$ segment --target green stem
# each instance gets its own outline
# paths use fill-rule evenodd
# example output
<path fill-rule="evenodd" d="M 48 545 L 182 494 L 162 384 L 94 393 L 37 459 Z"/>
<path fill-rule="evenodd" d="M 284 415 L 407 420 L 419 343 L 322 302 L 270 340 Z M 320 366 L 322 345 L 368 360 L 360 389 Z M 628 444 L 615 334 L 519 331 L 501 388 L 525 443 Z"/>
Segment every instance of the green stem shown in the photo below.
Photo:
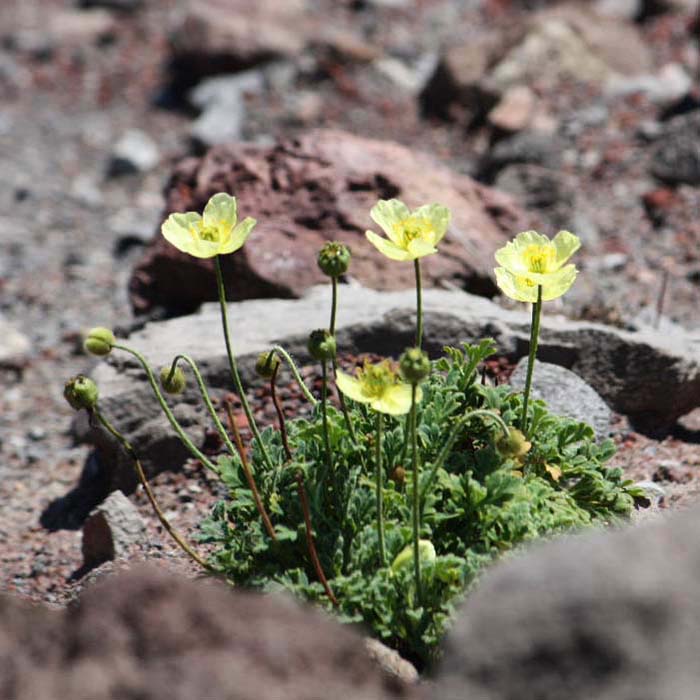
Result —
<path fill-rule="evenodd" d="M 276 393 L 276 379 L 280 364 L 276 364 L 270 379 L 270 391 L 272 400 L 277 413 L 280 431 L 283 447 L 287 461 L 292 461 L 292 454 L 288 439 L 285 416 Z"/>
<path fill-rule="evenodd" d="M 201 461 L 210 470 L 219 475 L 219 468 L 200 451 L 194 444 L 184 431 L 170 409 L 161 392 L 153 372 L 142 354 L 136 350 L 120 344 L 114 344 L 113 348 L 121 350 L 130 354 L 138 360 L 146 373 L 150 385 L 163 411 L 180 439 L 193 456 Z"/>
<path fill-rule="evenodd" d="M 420 266 L 419 258 L 415 258 L 414 263 L 416 286 L 417 314 L 416 329 L 416 336 L 415 347 L 421 348 L 423 332 L 422 294 L 422 288 Z"/>
<path fill-rule="evenodd" d="M 236 390 L 239 395 L 243 409 L 255 440 L 259 448 L 264 461 L 268 469 L 272 469 L 272 463 L 262 440 L 244 391 L 242 385 L 231 343 L 227 315 L 226 294 L 225 287 L 220 260 L 220 256 L 215 256 L 215 266 L 218 292 L 221 311 L 221 316 L 224 335 L 230 370 Z"/>
<path fill-rule="evenodd" d="M 422 600 L 422 595 L 420 557 L 419 545 L 420 529 L 420 501 L 419 486 L 417 437 L 416 420 L 416 399 L 417 385 L 412 383 L 412 390 L 410 419 L 411 427 L 412 457 L 412 469 L 413 503 L 412 511 L 414 571 L 417 597 L 419 606 Z"/>
<path fill-rule="evenodd" d="M 287 363 L 296 381 L 305 397 L 310 404 L 314 406 L 318 403 L 317 399 L 312 394 L 304 382 L 292 357 L 285 349 L 278 345 L 272 346 L 272 350 L 280 355 Z"/>
<path fill-rule="evenodd" d="M 336 277 L 332 277 L 332 294 L 331 313 L 330 320 L 329 331 L 331 335 L 335 335 L 336 316 L 337 310 L 337 294 L 338 282 Z"/>
<path fill-rule="evenodd" d="M 522 431 L 527 437 L 527 413 L 535 362 L 538 343 L 540 324 L 542 301 L 542 286 L 538 284 L 537 300 L 533 305 L 528 363 L 521 418 L 521 423 Z"/>
<path fill-rule="evenodd" d="M 321 361 L 322 373 L 322 389 L 321 400 L 322 420 L 323 436 L 327 459 L 327 469 L 332 473 L 333 468 L 332 463 L 332 454 L 329 433 L 327 407 L 328 381 L 327 362 L 325 359 Z"/>
<path fill-rule="evenodd" d="M 122 434 L 118 432 L 95 406 L 93 413 L 106 430 L 119 441 L 123 448 L 132 459 L 137 477 L 144 489 L 150 504 L 163 527 L 183 551 L 194 561 L 208 571 L 213 571 L 212 567 L 194 551 L 179 533 L 170 523 L 160 508 L 147 480 L 140 461 L 138 457 L 130 444 Z"/>
<path fill-rule="evenodd" d="M 382 471 L 382 461 L 381 444 L 382 438 L 383 416 L 382 412 L 377 412 L 376 426 L 375 465 L 376 495 L 377 526 L 379 549 L 380 566 L 384 567 L 386 562 L 385 551 L 384 522 L 383 515 Z"/>

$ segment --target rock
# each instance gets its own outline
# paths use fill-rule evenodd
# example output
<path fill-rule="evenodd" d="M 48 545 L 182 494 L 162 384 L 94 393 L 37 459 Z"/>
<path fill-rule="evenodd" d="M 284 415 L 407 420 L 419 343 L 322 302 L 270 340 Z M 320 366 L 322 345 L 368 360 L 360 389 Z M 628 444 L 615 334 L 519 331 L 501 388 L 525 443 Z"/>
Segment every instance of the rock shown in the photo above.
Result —
<path fill-rule="evenodd" d="M 84 8 L 93 8 L 95 7 L 124 12 L 132 12 L 141 9 L 144 5 L 144 0 L 79 0 L 78 5 Z"/>
<path fill-rule="evenodd" d="M 385 672 L 400 679 L 404 684 L 408 685 L 417 683 L 419 679 L 418 673 L 416 669 L 412 664 L 401 657 L 395 650 L 391 649 L 378 640 L 368 637 L 365 641 L 365 647 L 369 655 L 376 664 Z"/>
<path fill-rule="evenodd" d="M 672 698 L 676 700 L 695 700 L 700 674 L 696 659 L 700 636 L 700 600 L 697 595 L 697 572 L 700 567 L 700 541 L 688 535 L 700 528 L 700 510 L 696 505 L 691 510 L 621 530 L 570 536 L 536 546 L 489 569 L 460 612 L 446 646 L 444 662 L 432 695 L 437 700 L 536 698 L 540 700 L 628 700 L 632 698 Z"/>
<path fill-rule="evenodd" d="M 634 27 L 610 18 L 599 16 L 579 5 L 570 4 L 542 11 L 536 14 L 529 23 L 523 37 L 488 73 L 488 81 L 501 91 L 512 85 L 540 83 L 549 85 L 572 79 L 582 82 L 601 84 L 616 74 L 629 75 L 647 72 L 652 66 L 649 50 Z M 620 46 L 624 46 L 626 51 L 620 51 Z"/>
<path fill-rule="evenodd" d="M 535 126 L 535 132 L 546 132 L 550 133 L 555 130 L 556 124 L 552 118 L 547 115 L 534 92 L 528 87 L 524 85 L 516 85 L 506 90 L 498 104 L 492 109 L 487 118 L 492 127 L 507 132 L 516 133 Z"/>
<path fill-rule="evenodd" d="M 693 111 L 674 118 L 667 123 L 652 152 L 651 165 L 651 173 L 660 180 L 670 183 L 683 183 L 693 185 L 700 185 L 700 111 Z"/>
<path fill-rule="evenodd" d="M 138 511 L 120 490 L 115 490 L 88 517 L 83 526 L 82 552 L 84 561 L 84 568 L 92 568 L 102 563 L 125 555 L 131 547 L 145 541 L 145 524 Z"/>
<path fill-rule="evenodd" d="M 634 20 L 643 13 L 644 0 L 595 0 L 594 5 L 594 9 L 597 14 L 609 17 L 627 20 Z"/>
<path fill-rule="evenodd" d="M 593 387 L 614 410 L 629 416 L 639 429 L 661 431 L 700 404 L 700 340 L 695 336 L 659 334 L 650 329 L 632 333 L 594 323 L 569 321 L 545 312 L 538 351 L 540 362 L 551 362 L 572 370 Z M 132 358 L 114 352 L 92 374 L 100 389 L 100 409 L 136 447 L 149 474 L 178 467 L 187 456 L 139 373 L 135 373 Z M 508 311 L 483 298 L 456 291 L 425 289 L 425 346 L 432 356 L 442 355 L 442 347 L 493 336 L 502 355 L 515 359 L 526 356 L 529 348 L 530 313 L 526 311 Z M 310 290 L 301 300 L 251 300 L 230 306 L 233 339 L 244 384 L 254 381 L 254 364 L 259 353 L 280 342 L 302 362 L 310 362 L 306 345 L 309 330 L 326 321 L 330 291 L 327 284 Z M 381 292 L 343 284 L 340 289 L 337 334 L 340 353 L 372 352 L 396 357 L 414 341 L 415 291 Z M 196 315 L 151 323 L 131 335 L 127 345 L 143 352 L 155 368 L 169 363 L 176 352 L 189 354 L 197 361 L 214 395 L 231 388 L 217 304 L 208 304 Z M 83 437 L 99 441 L 103 464 L 113 484 L 133 483 L 132 465 L 115 445 L 94 433 Z M 210 423 L 205 413 L 187 405 L 189 416 L 188 433 L 201 447 L 205 428 Z M 199 401 L 194 387 L 184 395 L 188 402 Z M 152 444 L 152 434 L 160 437 Z"/>
<path fill-rule="evenodd" d="M 23 365 L 28 358 L 31 348 L 31 342 L 27 337 L 15 329 L 10 323 L 6 321 L 0 315 L 0 366 L 4 365 L 19 366 Z"/>
<path fill-rule="evenodd" d="M 550 411 L 555 414 L 589 424 L 594 430 L 599 441 L 608 437 L 611 431 L 612 413 L 609 407 L 596 391 L 575 373 L 563 367 L 546 362 L 536 361 L 534 370 L 531 394 L 532 398 L 545 400 Z M 508 382 L 514 389 L 522 391 L 525 386 L 528 358 L 521 358 Z"/>
<path fill-rule="evenodd" d="M 366 229 L 374 226 L 368 213 L 379 198 L 399 197 L 412 206 L 438 201 L 452 209 L 451 229 L 441 246 L 443 254 L 425 258 L 422 267 L 426 286 L 447 283 L 488 294 L 495 293 L 491 260 L 493 252 L 507 240 L 507 236 L 526 222 L 523 213 L 511 205 L 508 198 L 448 169 L 431 157 L 390 142 L 372 140 L 337 131 L 316 130 L 272 146 L 233 145 L 214 148 L 201 159 L 185 159 L 175 170 L 166 191 L 166 212 L 200 210 L 213 193 L 226 190 L 237 195 L 240 216 L 252 215 L 259 221 L 244 249 L 223 260 L 230 298 L 299 297 L 308 287 L 325 280 L 316 263 L 317 252 L 326 240 L 338 239 L 349 245 L 354 253 L 350 274 L 368 286 L 380 288 L 403 288 L 414 285 L 413 265 L 396 265 L 376 252 L 363 236 Z M 179 312 L 195 309 L 203 301 L 217 299 L 212 262 L 183 255 L 157 234 L 142 260 L 137 265 L 130 282 L 131 300 L 138 313 L 160 306 Z"/>
<path fill-rule="evenodd" d="M 108 168 L 108 175 L 116 176 L 146 172 L 154 168 L 161 159 L 157 145 L 149 135 L 142 131 L 134 129 L 130 129 L 124 133 L 114 146 Z"/>
<path fill-rule="evenodd" d="M 54 45 L 68 45 L 86 43 L 97 43 L 111 39 L 116 33 L 116 23 L 114 17 L 106 10 L 97 9 L 88 12 L 72 10 L 63 10 L 48 14 L 48 31 L 49 41 Z"/>
<path fill-rule="evenodd" d="M 689 93 L 693 84 L 692 78 L 679 63 L 669 63 L 662 67 L 657 75 L 647 74 L 632 77 L 613 76 L 605 86 L 605 91 L 608 96 L 616 98 L 638 93 L 645 94 L 650 101 L 662 107 L 667 107 L 679 101 Z"/>
<path fill-rule="evenodd" d="M 552 134 L 540 131 L 528 130 L 500 140 L 491 149 L 485 157 L 481 166 L 481 173 L 484 178 L 491 180 L 501 170 L 508 165 L 516 163 L 525 163 L 543 166 L 553 169 L 557 169 L 561 161 L 561 153 L 563 149 L 560 140 L 552 136 Z"/>
<path fill-rule="evenodd" d="M 646 499 L 649 503 L 648 506 L 656 508 L 662 504 L 666 497 L 666 490 L 654 481 L 644 480 L 635 483 L 635 486 L 643 490 L 645 494 Z"/>
<path fill-rule="evenodd" d="M 435 72 L 439 58 L 436 53 L 430 52 L 421 56 L 415 61 L 409 63 L 394 57 L 388 56 L 375 60 L 372 64 L 377 71 L 388 78 L 405 92 L 410 95 L 419 95 L 425 88 L 430 78 Z"/>
<path fill-rule="evenodd" d="M 419 690 L 375 668 L 359 634 L 313 609 L 301 606 L 289 598 L 265 596 L 232 589 L 216 582 L 196 582 L 148 567 L 135 568 L 131 571 L 110 577 L 86 589 L 77 603 L 58 613 L 47 609 L 22 605 L 6 595 L 0 598 L 0 662 L 4 671 L 0 680 L 1 696 L 15 700 L 62 700 L 69 697 L 108 700 L 119 697 L 137 697 L 152 700 L 222 700 L 235 697 L 244 700 L 305 700 L 331 696 L 361 700 L 418 699 Z"/>

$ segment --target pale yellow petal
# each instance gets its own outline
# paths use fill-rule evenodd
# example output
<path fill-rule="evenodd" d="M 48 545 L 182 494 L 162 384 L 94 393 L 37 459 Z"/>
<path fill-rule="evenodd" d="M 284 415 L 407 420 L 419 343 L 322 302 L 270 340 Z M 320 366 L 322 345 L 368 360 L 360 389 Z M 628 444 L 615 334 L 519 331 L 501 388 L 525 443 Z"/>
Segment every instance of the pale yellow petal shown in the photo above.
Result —
<path fill-rule="evenodd" d="M 246 217 L 243 221 L 237 224 L 233 230 L 229 239 L 220 247 L 219 254 L 228 254 L 234 252 L 242 247 L 256 224 L 256 220 L 250 217 Z"/>
<path fill-rule="evenodd" d="M 451 214 L 448 208 L 439 204 L 431 204 L 421 206 L 414 212 L 414 216 L 424 218 L 430 221 L 434 230 L 434 237 L 432 241 L 432 245 L 437 245 L 444 237 L 447 231 L 450 222 Z"/>
<path fill-rule="evenodd" d="M 552 242 L 556 250 L 556 269 L 561 268 L 568 260 L 581 246 L 581 241 L 577 236 L 567 231 L 562 230 L 557 233 Z"/>
<path fill-rule="evenodd" d="M 198 239 L 195 233 L 201 224 L 202 219 L 200 215 L 194 212 L 188 212 L 184 213 L 177 213 L 171 214 L 161 227 L 162 234 L 166 240 L 182 252 L 199 257 L 194 251 L 196 250 Z"/>
<path fill-rule="evenodd" d="M 414 259 L 408 251 L 402 248 L 401 248 L 391 241 L 382 237 L 371 231 L 366 231 L 365 235 L 370 242 L 383 254 L 390 259 L 400 261 L 405 261 Z"/>
<path fill-rule="evenodd" d="M 359 380 L 339 370 L 336 372 L 336 385 L 339 391 L 352 400 L 363 403 L 369 403 L 370 399 L 365 394 L 362 389 L 362 385 Z"/>
<path fill-rule="evenodd" d="M 208 227 L 214 227 L 227 229 L 231 229 L 236 225 L 237 217 L 237 207 L 236 198 L 226 193 L 217 193 L 210 198 L 204 210 L 203 217 L 204 225 Z"/>
<path fill-rule="evenodd" d="M 514 274 L 524 274 L 529 272 L 528 263 L 524 252 L 532 245 L 542 246 L 550 244 L 549 239 L 545 236 L 538 233 L 536 231 L 530 230 L 518 234 L 513 241 L 509 242 L 502 248 L 496 251 L 495 258 L 499 265 L 505 268 Z"/>
<path fill-rule="evenodd" d="M 547 301 L 555 299 L 566 293 L 574 283 L 578 271 L 574 264 L 570 264 L 557 271 L 546 276 L 548 279 L 542 283 L 542 300 Z"/>
<path fill-rule="evenodd" d="M 407 251 L 410 255 L 410 259 L 415 259 L 425 257 L 425 256 L 437 253 L 439 251 L 432 244 L 426 241 L 417 238 L 408 242 Z"/>
<path fill-rule="evenodd" d="M 505 295 L 515 300 L 525 302 L 531 302 L 533 303 L 537 301 L 537 285 L 528 286 L 524 278 L 515 275 L 505 268 L 499 267 L 494 270 L 496 277 L 497 285 Z"/>
<path fill-rule="evenodd" d="M 217 241 L 209 241 L 200 239 L 196 239 L 193 243 L 189 253 L 195 257 L 202 258 L 210 258 L 216 256 L 220 251 L 220 243 Z"/>
<path fill-rule="evenodd" d="M 391 415 L 403 415 L 409 412 L 411 408 L 412 394 L 412 389 L 411 385 L 402 383 L 389 387 L 382 393 L 381 397 L 372 400 L 371 406 L 374 410 Z M 419 400 L 417 394 L 417 401 Z"/>
<path fill-rule="evenodd" d="M 374 222 L 378 224 L 386 234 L 391 241 L 395 243 L 399 242 L 395 232 L 395 226 L 410 216 L 410 211 L 406 205 L 397 199 L 391 199 L 389 200 L 379 200 L 377 204 L 371 209 L 370 216 Z"/>

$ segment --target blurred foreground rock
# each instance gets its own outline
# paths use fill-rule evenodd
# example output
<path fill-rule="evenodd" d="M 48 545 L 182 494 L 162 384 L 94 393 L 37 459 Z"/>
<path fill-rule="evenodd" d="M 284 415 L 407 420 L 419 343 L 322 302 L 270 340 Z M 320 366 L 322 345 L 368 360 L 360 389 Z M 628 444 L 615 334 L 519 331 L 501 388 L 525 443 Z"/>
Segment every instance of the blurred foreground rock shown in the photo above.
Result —
<path fill-rule="evenodd" d="M 611 408 L 628 416 L 638 428 L 652 432 L 667 429 L 675 420 L 700 404 L 700 340 L 697 336 L 662 334 L 651 331 L 628 332 L 599 324 L 571 321 L 545 313 L 537 358 L 571 369 L 597 391 Z M 140 456 L 149 475 L 181 465 L 187 455 L 165 419 L 144 378 L 128 356 L 115 352 L 92 373 L 99 387 L 101 410 L 123 431 Z M 306 347 L 309 330 L 326 322 L 330 298 L 330 286 L 317 286 L 300 300 L 253 300 L 230 305 L 230 321 L 243 379 L 248 384 L 255 379 L 253 367 L 259 353 L 279 342 L 303 363 L 310 361 Z M 424 294 L 425 325 L 424 346 L 434 357 L 442 354 L 442 347 L 493 336 L 500 354 L 516 359 L 528 354 L 530 315 L 527 311 L 508 311 L 483 298 L 456 291 L 426 290 Z M 415 318 L 415 291 L 381 292 L 353 286 L 340 286 L 337 330 L 339 353 L 372 352 L 396 357 L 413 342 Z M 191 355 L 198 362 L 214 396 L 232 388 L 221 330 L 218 304 L 208 304 L 196 315 L 148 324 L 129 338 L 128 344 L 144 353 L 155 367 L 167 365 L 177 351 Z M 101 461 L 107 469 L 111 489 L 135 484 L 131 462 L 117 445 L 78 422 L 80 436 L 99 444 Z M 209 420 L 204 410 L 196 411 L 192 405 L 201 404 L 193 381 L 185 394 L 177 399 L 176 412 L 189 420 L 186 430 L 201 447 Z"/>
<path fill-rule="evenodd" d="M 536 547 L 493 568 L 463 606 L 448 642 L 444 663 L 432 696 L 437 700 L 511 700 L 518 697 L 534 700 L 630 700 L 655 699 L 696 700 L 700 681 L 697 651 L 700 641 L 700 598 L 697 591 L 700 562 L 700 540 L 694 536 L 700 526 L 700 508 L 696 505 L 691 511 L 617 532 L 604 532 L 564 538 Z"/>
<path fill-rule="evenodd" d="M 372 700 L 419 697 L 417 689 L 376 668 L 359 634 L 316 611 L 302 607 L 291 600 L 233 591 L 221 584 L 193 582 L 146 567 L 111 577 L 85 591 L 78 603 L 61 613 L 27 606 L 9 597 L 0 597 L 0 697 L 16 700 L 41 700 L 138 698 L 142 700 L 281 700 L 324 700 L 329 697 L 347 700 Z"/>
<path fill-rule="evenodd" d="M 326 240 L 341 240 L 350 246 L 353 253 L 351 274 L 366 286 L 381 289 L 400 289 L 414 285 L 414 272 L 412 264 L 398 265 L 382 256 L 363 236 L 367 228 L 377 229 L 368 214 L 379 198 L 399 197 L 412 207 L 437 201 L 452 209 L 452 224 L 439 254 L 425 259 L 422 267 L 425 286 L 448 283 L 482 294 L 495 294 L 491 259 L 496 249 L 504 244 L 512 231 L 526 225 L 524 214 L 507 197 L 447 168 L 433 158 L 395 143 L 363 138 L 339 131 L 317 130 L 270 147 L 243 145 L 220 146 L 209 151 L 203 159 L 187 158 L 176 169 L 167 188 L 166 212 L 201 210 L 212 194 L 224 190 L 236 195 L 240 217 L 253 216 L 259 220 L 246 245 L 234 255 L 225 257 L 224 262 L 230 298 L 299 297 L 311 286 L 326 280 L 315 264 L 318 251 Z M 204 301 L 217 299 L 212 261 L 197 259 L 179 252 L 158 233 L 132 275 L 130 287 L 133 306 L 140 313 L 159 305 L 174 311 L 191 311 Z"/>

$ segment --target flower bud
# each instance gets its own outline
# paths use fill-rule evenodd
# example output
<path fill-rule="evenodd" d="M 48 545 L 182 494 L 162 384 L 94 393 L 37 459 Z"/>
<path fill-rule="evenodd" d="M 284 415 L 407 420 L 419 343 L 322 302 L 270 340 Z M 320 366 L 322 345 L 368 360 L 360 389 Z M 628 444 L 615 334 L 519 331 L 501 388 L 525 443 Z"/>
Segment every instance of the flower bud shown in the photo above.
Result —
<path fill-rule="evenodd" d="M 110 329 L 103 327 L 95 327 L 90 330 L 87 335 L 84 342 L 84 349 L 89 353 L 99 356 L 104 356 L 110 353 L 116 340 L 114 334 Z"/>
<path fill-rule="evenodd" d="M 336 343 L 335 338 L 327 329 L 318 329 L 311 332 L 309 338 L 307 347 L 311 356 L 318 361 L 331 360 L 336 356 Z"/>
<path fill-rule="evenodd" d="M 405 482 L 406 476 L 406 472 L 403 466 L 397 465 L 392 471 L 389 478 L 398 486 L 402 486 Z"/>
<path fill-rule="evenodd" d="M 98 398 L 98 390 L 97 386 L 93 380 L 83 375 L 78 375 L 66 382 L 64 389 L 64 397 L 71 407 L 76 410 L 85 409 L 91 410 L 96 406 Z"/>
<path fill-rule="evenodd" d="M 431 369 L 431 364 L 428 355 L 419 348 L 411 348 L 406 350 L 400 358 L 399 367 L 402 378 L 407 382 L 413 384 L 417 384 L 429 376 Z"/>
<path fill-rule="evenodd" d="M 180 367 L 176 366 L 171 377 L 171 367 L 167 366 L 160 369 L 160 382 L 164 391 L 169 394 L 179 394 L 184 391 L 186 384 L 186 378 L 184 372 Z"/>
<path fill-rule="evenodd" d="M 508 437 L 501 437 L 496 443 L 496 448 L 502 457 L 518 460 L 525 456 L 530 450 L 532 445 L 521 431 L 512 427 L 508 427 Z"/>
<path fill-rule="evenodd" d="M 347 272 L 350 262 L 351 254 L 347 246 L 341 243 L 328 241 L 324 244 L 319 253 L 317 258 L 318 266 L 324 273 L 330 277 L 337 277 Z"/>
<path fill-rule="evenodd" d="M 396 573 L 404 569 L 413 564 L 413 544 L 409 544 L 400 552 L 391 564 L 391 571 Z M 436 557 L 436 551 L 431 541 L 423 539 L 418 540 L 419 560 L 423 563 L 431 563 L 435 561 Z"/>
<path fill-rule="evenodd" d="M 267 351 L 260 354 L 257 359 L 255 367 L 256 373 L 261 377 L 265 379 L 271 379 L 274 375 L 280 364 L 280 360 L 279 359 L 274 351 Z"/>

